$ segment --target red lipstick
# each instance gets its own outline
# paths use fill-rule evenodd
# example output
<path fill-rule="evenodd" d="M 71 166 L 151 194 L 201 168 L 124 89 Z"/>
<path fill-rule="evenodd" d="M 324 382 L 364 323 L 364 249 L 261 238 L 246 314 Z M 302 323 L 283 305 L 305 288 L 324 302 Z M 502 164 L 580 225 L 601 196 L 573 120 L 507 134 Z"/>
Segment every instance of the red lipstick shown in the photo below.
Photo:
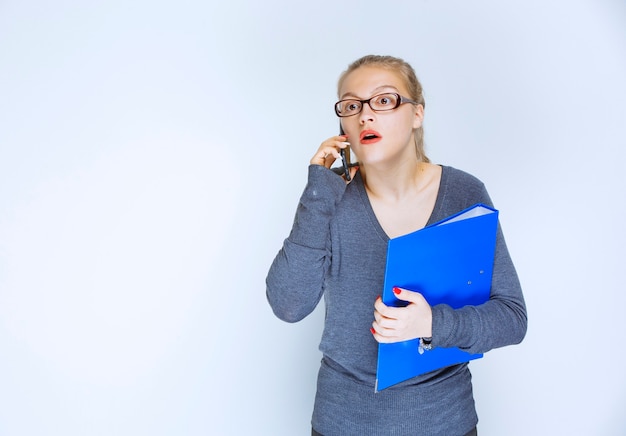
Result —
<path fill-rule="evenodd" d="M 377 142 L 381 140 L 382 136 L 377 131 L 371 130 L 368 129 L 361 132 L 360 137 L 360 142 L 363 144 L 372 144 Z"/>

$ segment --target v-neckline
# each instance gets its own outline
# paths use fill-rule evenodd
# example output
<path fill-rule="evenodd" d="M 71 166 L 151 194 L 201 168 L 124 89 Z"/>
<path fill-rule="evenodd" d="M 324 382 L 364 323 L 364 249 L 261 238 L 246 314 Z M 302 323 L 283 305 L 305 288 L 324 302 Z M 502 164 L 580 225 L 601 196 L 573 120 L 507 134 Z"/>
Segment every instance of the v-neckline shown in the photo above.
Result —
<path fill-rule="evenodd" d="M 357 172 L 354 182 L 356 183 L 360 197 L 371 224 L 378 235 L 384 242 L 388 242 L 391 239 L 385 231 L 379 221 L 374 211 L 368 195 L 360 172 Z M 435 223 L 438 219 L 443 202 L 447 185 L 447 180 L 448 172 L 446 166 L 440 165 L 442 169 L 441 178 L 438 189 L 437 195 L 433 209 L 426 223 L 425 227 Z"/>

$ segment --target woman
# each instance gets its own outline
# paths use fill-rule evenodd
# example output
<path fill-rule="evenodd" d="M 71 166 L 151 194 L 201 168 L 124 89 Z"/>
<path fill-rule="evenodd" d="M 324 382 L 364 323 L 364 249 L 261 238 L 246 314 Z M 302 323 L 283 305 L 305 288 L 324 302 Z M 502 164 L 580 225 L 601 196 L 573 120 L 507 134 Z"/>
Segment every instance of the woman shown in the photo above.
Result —
<path fill-rule="evenodd" d="M 398 289 L 397 297 L 410 303 L 404 308 L 386 307 L 379 298 L 383 284 L 388 239 L 415 231 L 477 203 L 492 204 L 483 184 L 472 176 L 454 168 L 431 164 L 424 152 L 423 136 L 424 102 L 421 86 L 411 66 L 400 59 L 387 56 L 366 56 L 352 63 L 340 78 L 338 85 L 339 101 L 335 108 L 345 135 L 331 137 L 323 142 L 310 161 L 308 182 L 300 201 L 291 233 L 273 262 L 267 278 L 267 298 L 275 314 L 285 321 L 296 322 L 311 313 L 324 294 L 326 317 L 320 348 L 323 353 L 312 421 L 313 435 L 457 435 L 476 434 L 477 417 L 474 405 L 470 374 L 467 363 L 452 366 L 421 375 L 375 394 L 375 385 L 378 343 L 428 337 L 432 347 L 459 347 L 471 353 L 483 353 L 494 348 L 522 342 L 527 326 L 526 309 L 520 285 L 501 232 L 498 228 L 491 296 L 485 304 L 458 309 L 442 304 L 431 307 L 419 293 Z M 351 168 L 349 177 L 339 175 L 329 168 L 347 146 L 358 156 L 359 166 Z"/>

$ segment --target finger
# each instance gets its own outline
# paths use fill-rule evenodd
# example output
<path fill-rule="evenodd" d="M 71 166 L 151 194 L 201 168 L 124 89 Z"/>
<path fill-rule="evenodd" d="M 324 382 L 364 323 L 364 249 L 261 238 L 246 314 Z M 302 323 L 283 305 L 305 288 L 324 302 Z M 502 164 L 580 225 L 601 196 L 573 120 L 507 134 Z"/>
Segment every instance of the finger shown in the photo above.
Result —
<path fill-rule="evenodd" d="M 382 300 L 383 299 L 379 296 L 375 301 L 374 308 L 376 313 L 384 314 L 388 306 L 386 306 Z"/>
<path fill-rule="evenodd" d="M 391 330 L 386 328 L 382 326 L 378 323 L 377 322 L 373 322 L 371 327 L 370 329 L 371 333 L 380 338 L 387 338 L 391 336 Z"/>
<path fill-rule="evenodd" d="M 391 306 L 387 306 L 382 300 L 381 298 L 376 300 L 374 305 L 375 311 L 379 313 L 382 317 L 390 319 L 397 319 L 399 315 L 399 310 L 403 308 L 400 308 Z"/>
<path fill-rule="evenodd" d="M 348 147 L 347 136 L 338 135 L 330 138 L 323 142 L 316 153 L 310 161 L 311 164 L 322 165 L 329 168 L 336 159 L 340 158 L 339 150 Z"/>
<path fill-rule="evenodd" d="M 380 326 L 375 323 L 373 323 L 370 331 L 377 342 L 381 343 L 385 343 L 398 342 L 399 338 L 394 331 Z"/>
<path fill-rule="evenodd" d="M 336 159 L 340 158 L 340 154 L 336 148 L 331 146 L 326 146 L 319 149 L 311 160 L 311 164 L 321 165 L 325 166 L 329 168 Z"/>
<path fill-rule="evenodd" d="M 392 343 L 401 342 L 402 340 L 401 338 L 397 337 L 387 337 L 375 334 L 374 337 L 378 343 Z"/>
<path fill-rule="evenodd" d="M 345 145 L 349 145 L 348 138 L 348 136 L 346 135 L 339 135 L 331 138 L 330 139 L 341 143 Z"/>
<path fill-rule="evenodd" d="M 394 294 L 399 300 L 406 301 L 410 303 L 421 303 L 424 299 L 420 293 L 412 291 L 397 287 L 394 287 L 393 290 Z"/>
<path fill-rule="evenodd" d="M 375 323 L 384 328 L 393 328 L 394 322 L 397 321 L 393 318 L 390 318 L 386 317 L 379 312 L 375 310 L 374 315 Z"/>
<path fill-rule="evenodd" d="M 397 330 L 398 322 L 397 320 L 382 317 L 377 319 L 373 323 L 374 328 L 378 331 L 385 336 L 395 335 L 395 331 Z"/>
<path fill-rule="evenodd" d="M 381 330 L 383 329 L 388 330 L 392 330 L 396 328 L 397 324 L 397 320 L 395 317 L 396 312 L 388 309 L 396 309 L 398 308 L 389 307 L 385 305 L 382 301 L 380 295 L 375 302 L 374 318 L 373 325 L 374 329 Z M 386 316 L 388 314 L 392 315 L 392 317 Z"/>
<path fill-rule="evenodd" d="M 382 338 L 375 328 L 375 326 L 370 327 L 370 331 L 373 337 L 376 341 L 380 343 L 382 339 Z"/>
<path fill-rule="evenodd" d="M 326 148 L 333 148 L 337 150 L 341 149 L 345 149 L 350 146 L 350 144 L 347 140 L 347 137 L 343 136 L 336 136 L 338 137 L 334 137 L 330 138 L 323 143 L 322 143 L 321 147 Z"/>

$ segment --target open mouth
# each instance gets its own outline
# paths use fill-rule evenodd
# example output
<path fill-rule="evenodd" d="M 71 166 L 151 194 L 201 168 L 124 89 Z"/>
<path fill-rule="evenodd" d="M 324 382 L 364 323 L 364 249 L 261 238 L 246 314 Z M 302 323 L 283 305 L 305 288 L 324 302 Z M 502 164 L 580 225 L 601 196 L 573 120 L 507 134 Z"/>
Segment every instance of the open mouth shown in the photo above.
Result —
<path fill-rule="evenodd" d="M 364 143 L 370 143 L 375 142 L 381 139 L 381 135 L 377 132 L 372 130 L 366 130 L 362 132 L 361 131 L 360 138 L 361 142 Z"/>

